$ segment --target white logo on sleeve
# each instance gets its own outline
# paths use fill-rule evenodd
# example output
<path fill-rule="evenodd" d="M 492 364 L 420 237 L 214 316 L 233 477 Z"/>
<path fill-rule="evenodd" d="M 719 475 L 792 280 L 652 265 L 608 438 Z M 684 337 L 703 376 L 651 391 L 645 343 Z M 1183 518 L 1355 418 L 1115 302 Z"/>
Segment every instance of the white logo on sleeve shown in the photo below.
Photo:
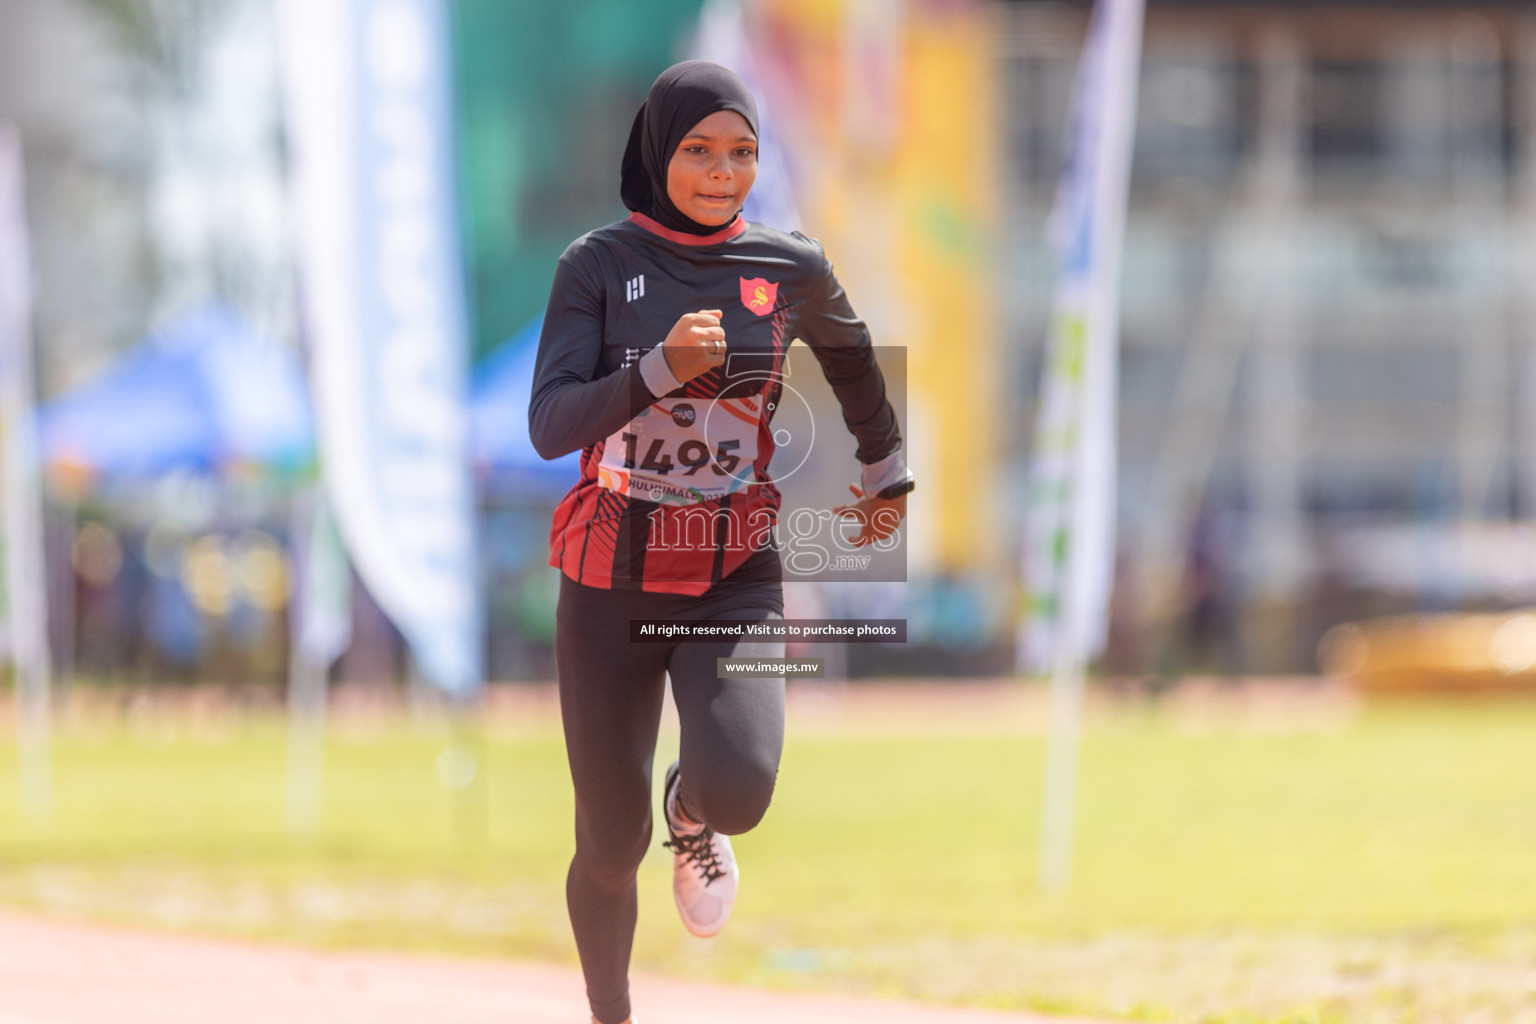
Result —
<path fill-rule="evenodd" d="M 632 302 L 639 298 L 643 297 L 645 293 L 645 286 L 644 275 L 642 274 L 626 282 L 626 302 Z"/>

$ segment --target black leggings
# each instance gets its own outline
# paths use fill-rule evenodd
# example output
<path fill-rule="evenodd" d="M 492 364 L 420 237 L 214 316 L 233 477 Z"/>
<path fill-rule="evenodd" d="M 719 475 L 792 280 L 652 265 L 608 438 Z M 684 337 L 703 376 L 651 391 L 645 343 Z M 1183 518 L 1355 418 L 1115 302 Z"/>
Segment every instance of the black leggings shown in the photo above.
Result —
<path fill-rule="evenodd" d="M 652 837 L 652 772 L 667 673 L 680 719 L 681 771 L 688 810 L 721 834 L 737 834 L 753 828 L 766 812 L 774 789 L 783 742 L 785 689 L 783 678 L 717 678 L 717 657 L 784 657 L 783 642 L 631 643 L 630 619 L 737 619 L 760 621 L 782 618 L 782 590 L 776 581 L 716 586 L 700 597 L 589 588 L 562 576 L 557 618 L 556 652 L 561 711 L 575 796 L 576 849 L 567 880 L 567 903 L 593 1015 L 602 1024 L 618 1024 L 630 1015 L 627 975 L 637 916 L 636 873 Z"/>

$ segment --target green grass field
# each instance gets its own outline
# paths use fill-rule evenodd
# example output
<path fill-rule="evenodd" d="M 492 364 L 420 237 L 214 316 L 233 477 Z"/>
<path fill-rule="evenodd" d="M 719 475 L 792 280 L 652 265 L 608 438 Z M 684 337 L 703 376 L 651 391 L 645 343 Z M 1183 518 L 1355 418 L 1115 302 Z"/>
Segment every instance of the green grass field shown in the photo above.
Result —
<path fill-rule="evenodd" d="M 668 854 L 657 846 L 644 868 L 636 967 L 690 976 L 1153 1020 L 1241 1022 L 1536 1021 L 1536 703 L 1508 702 L 1371 706 L 1325 726 L 1267 730 L 1231 722 L 1190 730 L 1173 715 L 1145 708 L 1093 715 L 1083 744 L 1075 878 L 1067 895 L 1044 898 L 1035 883 L 1044 738 L 997 720 L 926 735 L 918 721 L 859 730 L 809 729 L 791 733 L 774 808 L 762 828 L 736 841 L 745 881 L 732 926 L 713 943 L 688 938 L 670 906 Z M 448 736 L 441 723 L 336 728 L 327 750 L 323 829 L 309 840 L 291 837 L 284 824 L 284 730 L 274 717 L 223 718 L 210 726 L 164 715 L 149 721 L 62 727 L 55 743 L 56 813 L 44 824 L 21 815 L 13 746 L 0 750 L 0 902 L 60 915 L 329 946 L 375 946 L 573 962 L 563 906 L 563 877 L 571 846 L 570 801 L 561 742 L 548 716 L 487 730 L 482 819 L 466 812 L 433 771 Z"/>

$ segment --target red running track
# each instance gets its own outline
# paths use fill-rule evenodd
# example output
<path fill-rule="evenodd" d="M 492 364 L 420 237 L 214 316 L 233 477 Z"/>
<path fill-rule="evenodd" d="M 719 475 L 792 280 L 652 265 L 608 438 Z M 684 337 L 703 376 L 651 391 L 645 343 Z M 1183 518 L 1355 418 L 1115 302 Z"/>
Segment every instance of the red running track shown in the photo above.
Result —
<path fill-rule="evenodd" d="M 360 952 L 325 952 L 177 935 L 137 932 L 0 913 L 0 1024 L 474 1024 L 587 1024 L 580 977 L 573 969 L 519 963 Z M 761 991 L 640 976 L 632 984 L 637 1018 L 644 1024 L 1050 1024 L 1073 1024 L 1064 1018 Z"/>

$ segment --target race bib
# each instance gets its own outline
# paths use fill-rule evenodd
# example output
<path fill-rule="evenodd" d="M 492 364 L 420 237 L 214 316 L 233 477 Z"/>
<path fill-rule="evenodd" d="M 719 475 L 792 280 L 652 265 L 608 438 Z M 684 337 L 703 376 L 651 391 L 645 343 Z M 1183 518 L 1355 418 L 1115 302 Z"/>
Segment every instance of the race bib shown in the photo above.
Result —
<path fill-rule="evenodd" d="M 691 505 L 713 501 L 753 484 L 763 396 L 755 394 L 740 399 L 665 399 L 655 402 L 607 438 L 598 471 L 598 485 L 630 497 L 668 505 Z"/>

